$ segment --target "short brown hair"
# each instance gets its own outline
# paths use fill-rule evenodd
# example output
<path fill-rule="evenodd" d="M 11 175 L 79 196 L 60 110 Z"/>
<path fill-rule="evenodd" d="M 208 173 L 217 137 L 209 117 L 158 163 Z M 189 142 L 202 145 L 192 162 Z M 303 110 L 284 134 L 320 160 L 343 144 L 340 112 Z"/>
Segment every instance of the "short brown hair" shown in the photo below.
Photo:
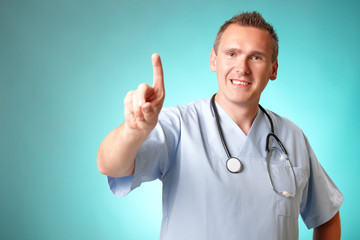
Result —
<path fill-rule="evenodd" d="M 223 33 L 229 25 L 236 23 L 242 26 L 246 26 L 258 28 L 266 30 L 271 36 L 273 41 L 273 47 L 272 62 L 273 62 L 277 59 L 278 53 L 278 37 L 272 25 L 266 22 L 262 16 L 258 12 L 254 11 L 255 12 L 246 12 L 236 15 L 232 18 L 224 23 L 220 28 L 217 34 L 213 47 L 216 54 L 217 54 L 219 44 Z"/>

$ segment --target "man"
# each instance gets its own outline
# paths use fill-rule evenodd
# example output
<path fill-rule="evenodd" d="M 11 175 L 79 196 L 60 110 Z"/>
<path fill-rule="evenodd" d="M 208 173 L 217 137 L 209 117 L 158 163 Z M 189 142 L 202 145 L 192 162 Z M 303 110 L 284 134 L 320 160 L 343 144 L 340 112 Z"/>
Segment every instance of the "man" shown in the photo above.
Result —
<path fill-rule="evenodd" d="M 212 104 L 210 99 L 201 100 L 182 106 L 162 109 L 165 93 L 162 67 L 159 55 L 152 55 L 154 86 L 142 84 L 134 91 L 130 91 L 125 98 L 125 122 L 109 134 L 100 146 L 98 154 L 98 165 L 100 172 L 108 176 L 110 187 L 116 195 L 123 196 L 143 182 L 158 179 L 163 182 L 163 215 L 161 239 L 298 239 L 298 217 L 300 213 L 308 228 L 314 228 L 314 239 L 340 239 L 340 224 L 339 209 L 343 200 L 343 196 L 322 168 L 302 131 L 290 121 L 270 112 L 259 108 L 260 97 L 269 80 L 276 80 L 278 65 L 277 57 L 278 49 L 278 39 L 272 27 L 256 12 L 239 14 L 226 22 L 219 30 L 210 57 L 210 69 L 217 73 L 219 88 Z M 235 161 L 229 164 L 228 157 Z"/>

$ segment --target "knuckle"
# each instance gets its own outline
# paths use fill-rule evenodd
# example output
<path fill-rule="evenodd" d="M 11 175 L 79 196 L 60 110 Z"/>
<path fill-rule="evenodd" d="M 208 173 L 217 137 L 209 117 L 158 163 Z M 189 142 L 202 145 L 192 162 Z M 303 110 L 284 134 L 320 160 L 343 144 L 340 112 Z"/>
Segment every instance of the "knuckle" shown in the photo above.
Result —
<path fill-rule="evenodd" d="M 132 103 L 135 107 L 138 98 L 138 94 L 136 93 L 135 92 L 132 96 Z"/>
<path fill-rule="evenodd" d="M 148 85 L 144 83 L 140 83 L 142 84 L 139 84 L 138 89 L 139 91 L 143 91 L 147 89 L 148 87 Z"/>
<path fill-rule="evenodd" d="M 126 96 L 127 97 L 131 97 L 134 93 L 135 92 L 131 90 L 131 91 L 128 92 Z"/>
<path fill-rule="evenodd" d="M 132 99 L 132 97 L 134 93 L 134 91 L 129 91 L 126 95 L 124 99 L 124 102 L 127 102 Z"/>
<path fill-rule="evenodd" d="M 132 99 L 130 96 L 129 98 L 125 98 L 124 101 L 124 105 L 127 106 L 132 105 Z"/>
<path fill-rule="evenodd" d="M 140 110 L 140 108 L 137 103 L 138 101 L 137 102 L 136 97 L 134 97 L 134 99 L 132 101 L 132 110 L 137 116 Z"/>

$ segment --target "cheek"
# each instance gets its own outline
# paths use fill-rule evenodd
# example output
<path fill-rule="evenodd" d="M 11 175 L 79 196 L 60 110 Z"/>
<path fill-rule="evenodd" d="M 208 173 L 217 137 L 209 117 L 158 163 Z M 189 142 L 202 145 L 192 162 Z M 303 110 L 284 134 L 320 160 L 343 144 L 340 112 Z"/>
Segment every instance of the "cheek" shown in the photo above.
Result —
<path fill-rule="evenodd" d="M 218 64 L 218 69 L 217 69 L 220 77 L 226 77 L 226 76 L 231 70 L 232 69 L 232 65 L 230 63 L 226 63 L 222 62 L 219 66 Z"/>
<path fill-rule="evenodd" d="M 258 76 L 264 78 L 269 78 L 271 74 L 272 70 L 272 68 L 267 65 L 266 66 L 262 65 L 259 65 L 261 64 L 255 66 L 251 69 L 253 70 L 252 72 Z"/>
<path fill-rule="evenodd" d="M 217 71 L 217 81 L 219 86 L 220 86 L 225 84 L 226 75 L 222 72 L 221 71 Z"/>

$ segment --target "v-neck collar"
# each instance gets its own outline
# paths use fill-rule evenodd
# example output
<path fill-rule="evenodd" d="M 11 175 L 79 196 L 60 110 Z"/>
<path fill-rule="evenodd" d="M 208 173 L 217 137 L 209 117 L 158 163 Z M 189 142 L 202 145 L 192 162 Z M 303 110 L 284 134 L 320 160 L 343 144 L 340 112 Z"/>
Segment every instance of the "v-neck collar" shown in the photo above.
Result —
<path fill-rule="evenodd" d="M 264 114 L 259 107 L 249 132 L 247 136 L 235 122 L 225 111 L 219 104 L 215 102 L 217 108 L 219 113 L 220 121 L 221 126 L 224 133 L 224 137 L 229 150 L 232 157 L 245 158 L 256 158 L 265 156 L 265 139 L 270 130 L 270 127 L 266 125 L 267 123 L 265 119 Z"/>

